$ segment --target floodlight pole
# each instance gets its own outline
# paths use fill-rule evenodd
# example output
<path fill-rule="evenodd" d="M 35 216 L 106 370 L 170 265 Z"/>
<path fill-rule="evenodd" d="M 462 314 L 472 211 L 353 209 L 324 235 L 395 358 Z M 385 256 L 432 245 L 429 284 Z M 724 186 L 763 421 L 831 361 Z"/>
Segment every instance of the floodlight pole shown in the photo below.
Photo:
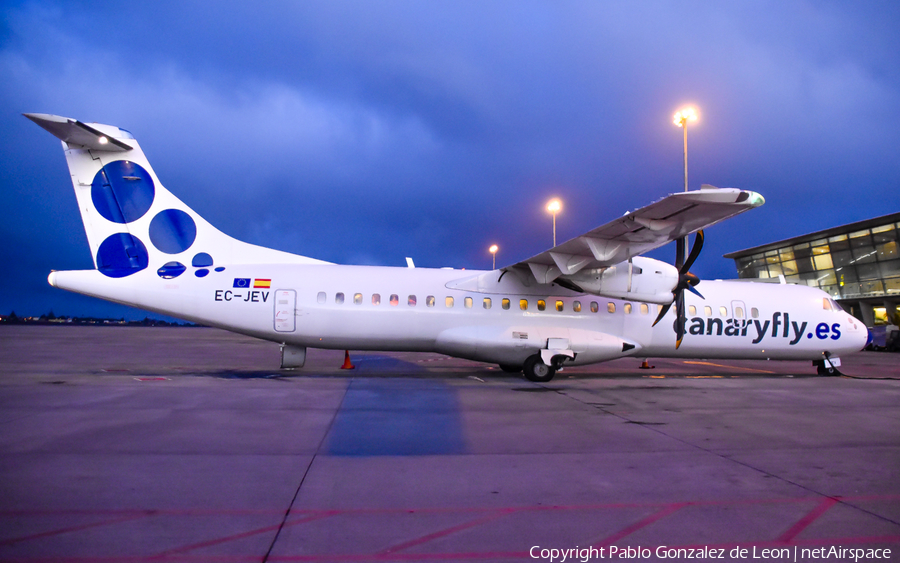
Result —
<path fill-rule="evenodd" d="M 684 150 L 683 149 L 684 156 L 684 189 L 685 193 L 688 192 L 688 163 L 687 140 L 688 119 L 683 119 L 683 130 Z M 685 259 L 686 261 L 689 253 L 689 238 L 685 235 L 683 242 L 684 249 L 683 250 Z"/>
<path fill-rule="evenodd" d="M 687 137 L 687 131 L 688 121 L 697 119 L 696 113 L 693 108 L 685 108 L 675 114 L 674 119 L 675 124 L 683 128 L 683 147 L 684 169 L 684 191 L 688 193 L 688 160 Z M 684 256 L 687 257 L 689 252 L 689 244 L 688 237 L 684 237 Z"/>
<path fill-rule="evenodd" d="M 556 245 L 556 212 L 552 212 L 553 238 L 553 246 L 555 249 Z"/>
<path fill-rule="evenodd" d="M 687 140 L 687 122 L 686 118 L 683 122 L 683 128 L 684 150 L 684 191 L 687 192 L 688 190 L 688 163 Z"/>

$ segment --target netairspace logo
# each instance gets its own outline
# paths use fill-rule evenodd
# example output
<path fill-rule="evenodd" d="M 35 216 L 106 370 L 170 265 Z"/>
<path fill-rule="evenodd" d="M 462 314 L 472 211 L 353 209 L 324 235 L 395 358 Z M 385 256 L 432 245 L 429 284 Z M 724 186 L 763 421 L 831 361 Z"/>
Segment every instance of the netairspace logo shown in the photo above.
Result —
<path fill-rule="evenodd" d="M 592 560 L 618 559 L 623 560 L 635 560 L 655 558 L 673 560 L 713 559 L 732 560 L 773 560 L 784 561 L 815 560 L 841 560 L 854 562 L 891 559 L 891 549 L 875 548 L 846 548 L 838 546 L 811 548 L 794 546 L 773 548 L 747 547 L 737 546 L 731 549 L 714 547 L 679 548 L 660 546 L 654 548 L 625 546 L 619 547 L 614 545 L 605 547 L 569 548 L 564 549 L 533 546 L 529 551 L 530 557 L 556 563 L 577 562 L 586 563 Z"/>

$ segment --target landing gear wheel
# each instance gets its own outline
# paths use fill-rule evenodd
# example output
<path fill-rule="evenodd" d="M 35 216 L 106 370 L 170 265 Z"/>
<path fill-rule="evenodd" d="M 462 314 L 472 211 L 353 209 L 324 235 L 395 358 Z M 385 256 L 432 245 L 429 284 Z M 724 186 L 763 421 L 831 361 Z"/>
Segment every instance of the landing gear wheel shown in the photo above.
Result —
<path fill-rule="evenodd" d="M 507 373 L 522 373 L 522 368 L 523 367 L 509 364 L 498 364 L 501 370 Z"/>
<path fill-rule="evenodd" d="M 523 369 L 525 377 L 529 381 L 541 383 L 548 382 L 554 377 L 556 370 L 551 367 L 546 365 L 542 360 L 540 354 L 536 354 L 526 359 Z"/>

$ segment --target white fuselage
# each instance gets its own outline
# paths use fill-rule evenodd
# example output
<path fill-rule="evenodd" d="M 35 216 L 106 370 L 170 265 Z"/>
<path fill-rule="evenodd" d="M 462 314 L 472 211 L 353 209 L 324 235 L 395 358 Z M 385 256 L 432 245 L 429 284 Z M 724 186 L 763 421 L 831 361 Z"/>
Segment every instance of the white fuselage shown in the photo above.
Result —
<path fill-rule="evenodd" d="M 820 359 L 825 351 L 835 356 L 864 347 L 868 330 L 849 314 L 837 309 L 824 291 L 804 286 L 705 280 L 700 287 L 705 299 L 686 293 L 686 335 L 680 349 L 675 349 L 674 306 L 656 327 L 651 326 L 659 311 L 656 305 L 577 293 L 553 284 L 528 286 L 511 273 L 441 269 L 324 265 L 260 264 L 228 267 L 197 278 L 191 268 L 175 279 L 162 279 L 150 268 L 123 279 L 108 278 L 96 270 L 52 273 L 49 281 L 55 286 L 290 345 L 331 349 L 435 352 L 500 364 L 518 365 L 548 344 L 548 339 L 562 339 L 575 354 L 574 364 L 586 364 L 623 357 Z"/>

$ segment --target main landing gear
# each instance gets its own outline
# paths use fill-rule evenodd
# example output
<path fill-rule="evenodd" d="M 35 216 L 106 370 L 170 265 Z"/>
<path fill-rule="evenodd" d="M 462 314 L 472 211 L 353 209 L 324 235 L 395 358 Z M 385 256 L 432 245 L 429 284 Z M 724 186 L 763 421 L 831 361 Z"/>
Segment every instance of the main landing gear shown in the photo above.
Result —
<path fill-rule="evenodd" d="M 562 369 L 563 363 L 567 360 L 575 359 L 574 357 L 564 352 L 550 356 L 550 364 L 545 363 L 544 356 L 540 353 L 532 355 L 526 359 L 522 370 L 526 379 L 533 382 L 542 383 L 548 382 L 553 379 L 556 372 Z M 547 350 L 542 351 L 547 353 Z"/>
<path fill-rule="evenodd" d="M 539 383 L 548 382 L 554 377 L 556 370 L 543 362 L 540 354 L 535 354 L 526 359 L 524 363 L 523 370 L 526 379 L 530 381 Z"/>

